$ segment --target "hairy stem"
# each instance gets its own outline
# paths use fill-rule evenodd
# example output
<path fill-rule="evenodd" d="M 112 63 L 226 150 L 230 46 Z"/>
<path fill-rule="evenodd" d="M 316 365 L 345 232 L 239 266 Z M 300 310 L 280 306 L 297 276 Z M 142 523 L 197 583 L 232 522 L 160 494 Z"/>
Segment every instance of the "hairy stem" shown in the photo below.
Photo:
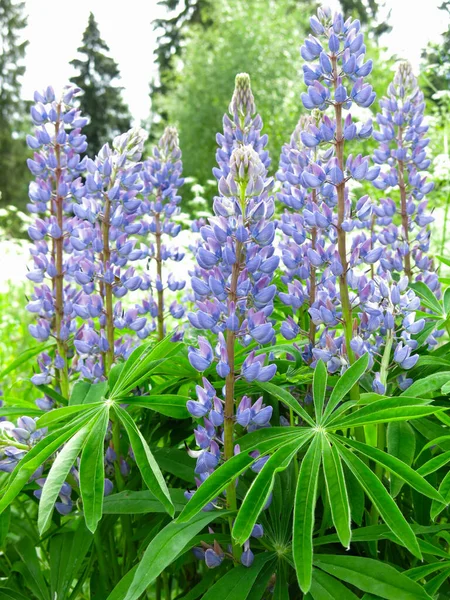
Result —
<path fill-rule="evenodd" d="M 339 277 L 339 283 L 342 311 L 342 317 L 347 356 L 351 365 L 355 361 L 355 357 L 350 345 L 352 338 L 352 310 L 349 295 L 347 276 L 348 267 L 346 243 L 346 233 L 342 227 L 345 217 L 345 179 L 337 186 L 338 206 L 338 219 L 337 226 L 338 248 L 339 255 L 342 268 L 342 273 Z M 344 174 L 344 142 L 342 120 L 342 103 L 335 103 L 334 107 L 335 111 L 336 125 L 336 155 L 340 169 Z M 337 59 L 334 55 L 332 59 L 334 88 L 337 88 L 338 73 L 337 68 Z"/>
<path fill-rule="evenodd" d="M 157 301 L 158 307 L 157 322 L 158 340 L 162 340 L 164 336 L 164 302 L 162 284 L 162 269 L 161 246 L 161 222 L 159 212 L 155 216 L 156 233 L 155 231 L 156 251 L 156 262 L 157 276 L 159 280 L 161 288 L 157 292 Z"/>
<path fill-rule="evenodd" d="M 106 319 L 106 333 L 108 344 L 108 349 L 105 354 L 104 373 L 107 377 L 114 362 L 114 340 L 115 334 L 113 308 L 113 301 L 112 284 L 104 280 L 103 285 Z M 102 223 L 102 230 L 103 250 L 101 258 L 103 267 L 103 278 L 110 267 L 110 258 L 111 260 L 109 233 L 110 233 L 110 223 L 111 203 L 108 194 L 105 194 L 104 213 Z"/>
<path fill-rule="evenodd" d="M 401 214 L 403 238 L 408 246 L 408 250 L 404 258 L 404 267 L 405 273 L 410 281 L 412 280 L 411 257 L 409 246 L 409 220 L 407 212 L 407 196 L 405 178 L 404 172 L 405 168 L 404 161 L 398 160 L 397 165 L 397 169 L 401 203 Z M 399 126 L 398 141 L 399 147 L 402 147 L 403 141 L 403 128 Z"/>
<path fill-rule="evenodd" d="M 68 398 L 69 392 L 69 381 L 67 361 L 67 348 L 66 343 L 61 337 L 61 330 L 64 314 L 64 306 L 63 289 L 64 281 L 63 258 L 63 199 L 58 190 L 62 173 L 61 160 L 61 146 L 56 141 L 55 148 L 56 166 L 54 184 L 55 204 L 55 208 L 57 223 L 61 233 L 60 237 L 54 240 L 54 253 L 56 274 L 54 278 L 55 308 L 55 334 L 58 354 L 65 364 L 61 369 L 58 369 L 58 377 L 61 393 L 63 397 Z M 60 119 L 61 105 L 58 103 L 58 114 L 55 126 L 55 139 L 57 138 L 61 123 Z"/>

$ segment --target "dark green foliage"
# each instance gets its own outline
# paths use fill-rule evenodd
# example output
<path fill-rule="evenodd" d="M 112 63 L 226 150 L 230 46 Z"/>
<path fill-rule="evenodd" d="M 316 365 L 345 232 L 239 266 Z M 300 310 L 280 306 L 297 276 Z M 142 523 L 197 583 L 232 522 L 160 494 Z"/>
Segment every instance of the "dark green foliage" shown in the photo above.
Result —
<path fill-rule="evenodd" d="M 26 25 L 26 19 L 23 14 L 25 3 L 21 2 L 16 3 L 11 0 L 0 0 L 0 159 L 0 207 L 11 205 L 24 209 L 27 198 L 27 170 L 25 160 L 28 153 L 25 143 L 21 125 L 25 108 L 24 103 L 20 100 L 21 80 L 25 70 L 23 60 L 28 41 L 21 41 L 22 31 Z M 3 224 L 14 231 L 16 226 L 16 220 L 12 214 L 9 225 L 3 220 Z"/>
<path fill-rule="evenodd" d="M 83 57 L 70 61 L 77 71 L 77 75 L 72 78 L 72 82 L 81 88 L 85 92 L 80 101 L 82 113 L 90 118 L 90 122 L 83 130 L 89 141 L 88 153 L 93 156 L 98 152 L 103 144 L 109 141 L 117 134 L 127 130 L 130 126 L 130 114 L 122 98 L 122 89 L 116 85 L 116 81 L 120 78 L 120 74 L 117 63 L 108 55 L 109 47 L 101 37 L 94 15 L 90 13 L 88 24 L 82 39 L 82 44 L 77 50 Z"/>

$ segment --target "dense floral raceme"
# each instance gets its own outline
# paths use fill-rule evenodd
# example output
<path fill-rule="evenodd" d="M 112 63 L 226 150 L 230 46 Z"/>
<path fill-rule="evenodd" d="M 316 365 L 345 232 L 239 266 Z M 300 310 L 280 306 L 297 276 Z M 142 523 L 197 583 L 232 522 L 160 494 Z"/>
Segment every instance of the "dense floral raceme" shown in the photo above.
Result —
<path fill-rule="evenodd" d="M 37 286 L 28 307 L 39 319 L 29 329 L 40 342 L 54 337 L 58 345 L 54 358 L 44 352 L 39 361 L 41 372 L 32 379 L 36 383 L 50 383 L 55 375 L 63 395 L 67 395 L 70 375 L 79 371 L 85 379 L 101 380 L 118 357 L 127 357 L 137 341 L 157 330 L 159 339 L 163 337 L 165 312 L 163 299 L 164 289 L 176 292 L 184 287 L 184 282 L 176 281 L 170 273 L 165 282 L 161 280 L 162 262 L 168 259 L 181 261 L 183 253 L 162 243 L 163 234 L 174 238 L 181 228 L 171 220 L 177 213 L 180 200 L 176 190 L 182 185 L 180 152 L 176 130 L 168 127 L 150 158 L 143 165 L 140 160 L 146 135 L 143 130 L 135 129 L 116 137 L 111 147 L 105 143 L 94 160 L 79 157 L 88 147 L 80 128 L 87 122 L 70 103 L 80 90 L 68 87 L 60 103 L 56 101 L 53 90 L 49 87 L 44 94 L 36 93 L 32 117 L 38 128 L 35 136 L 28 136 L 28 144 L 37 151 L 29 166 L 36 179 L 30 186 L 31 210 L 40 216 L 28 232 L 36 244 L 32 250 L 34 265 L 28 276 Z M 185 311 L 175 300 L 169 307 L 169 314 L 178 320 Z M 139 292 L 142 300 L 125 306 L 124 301 L 129 292 Z M 153 279 L 141 266 L 152 259 L 157 263 Z M 152 235 L 155 242 L 148 244 Z"/>
<path fill-rule="evenodd" d="M 381 261 L 381 268 L 391 271 L 404 272 L 410 280 L 414 279 L 423 281 L 439 295 L 438 277 L 434 270 L 432 259 L 426 254 L 429 250 L 430 236 L 429 224 L 434 220 L 427 210 L 426 194 L 433 190 L 433 185 L 424 174 L 430 164 L 426 151 L 429 141 L 425 136 L 429 128 L 424 121 L 424 96 L 418 85 L 409 63 L 401 63 L 394 78 L 388 89 L 388 96 L 380 100 L 381 111 L 377 116 L 377 122 L 381 130 L 374 132 L 374 137 L 380 144 L 374 155 L 374 161 L 384 167 L 379 177 L 373 183 L 378 189 L 391 191 L 393 198 L 384 197 L 376 211 L 377 222 L 382 228 L 377 238 L 388 248 Z M 396 201 L 400 195 L 400 202 Z M 400 223 L 396 218 L 398 214 Z"/>
<path fill-rule="evenodd" d="M 66 88 L 61 99 L 56 99 L 53 89 L 49 86 L 43 93 L 35 92 L 35 104 L 31 109 L 31 117 L 36 126 L 35 135 L 27 137 L 27 144 L 35 151 L 33 158 L 28 160 L 29 169 L 35 177 L 29 188 L 29 196 L 31 203 L 28 208 L 37 217 L 34 225 L 29 228 L 29 234 L 34 243 L 31 250 L 33 265 L 27 276 L 36 286 L 27 308 L 37 316 L 37 323 L 30 326 L 30 333 L 39 341 L 47 341 L 51 337 L 56 340 L 56 351 L 53 359 L 46 352 L 40 357 L 39 364 L 41 372 L 33 377 L 33 382 L 37 384 L 50 383 L 54 376 L 64 396 L 68 394 L 68 340 L 75 332 L 76 323 L 74 319 L 73 303 L 77 301 L 79 291 L 66 274 L 69 269 L 68 264 L 72 250 L 69 237 L 73 223 L 71 207 L 73 199 L 82 187 L 81 174 L 86 170 L 86 159 L 79 158 L 87 149 L 86 137 L 80 132 L 87 121 L 71 103 L 80 90 L 72 87 Z"/>
<path fill-rule="evenodd" d="M 195 432 L 196 441 L 201 450 L 192 452 L 197 458 L 198 485 L 217 467 L 222 458 L 228 461 L 240 448 L 234 445 L 234 432 L 235 422 L 248 429 L 269 425 L 273 407 L 264 407 L 260 398 L 254 403 L 245 395 L 235 411 L 235 380 L 239 377 L 249 382 L 270 380 L 276 372 L 276 365 L 266 365 L 266 354 L 256 352 L 257 348 L 274 340 L 274 329 L 270 319 L 276 288 L 271 282 L 279 261 L 274 252 L 275 223 L 272 218 L 274 211 L 273 197 L 269 195 L 274 180 L 267 177 L 268 155 L 264 149 L 268 138 L 261 135 L 262 122 L 259 115 L 255 116 L 255 107 L 248 74 L 239 74 L 229 110 L 230 116 L 224 115 L 224 133 L 217 136 L 219 147 L 217 154 L 218 167 L 213 171 L 218 181 L 219 195 L 213 199 L 214 216 L 200 230 L 202 241 L 197 250 L 197 265 L 191 281 L 196 300 L 196 310 L 187 316 L 195 329 L 213 332 L 216 340 L 214 348 L 205 336 L 199 334 L 197 347 L 190 347 L 189 359 L 193 367 L 202 373 L 215 362 L 217 374 L 225 381 L 222 400 L 207 378 L 203 378 L 203 387 L 197 386 L 197 401 L 188 402 L 188 409 L 194 417 L 203 418 L 203 426 L 199 425 Z M 248 349 L 238 372 L 235 360 L 236 342 Z M 235 482 L 227 488 L 227 505 L 236 506 Z"/>
<path fill-rule="evenodd" d="M 178 195 L 178 190 L 185 181 L 181 178 L 182 166 L 177 130 L 173 127 L 167 127 L 157 146 L 153 149 L 153 156 L 143 163 L 142 177 L 144 185 L 143 193 L 145 200 L 142 205 L 142 211 L 150 216 L 150 220 L 145 223 L 145 233 L 153 236 L 154 242 L 149 248 L 149 258 L 156 262 L 156 275 L 151 287 L 155 292 L 150 312 L 152 316 L 156 315 L 156 324 L 152 322 L 152 329 L 157 329 L 159 339 L 164 338 L 165 330 L 164 322 L 166 308 L 164 304 L 164 290 L 168 289 L 174 292 L 184 289 L 185 281 L 175 279 L 170 271 L 165 281 L 163 275 L 163 262 L 168 261 L 180 262 L 184 257 L 184 252 L 164 241 L 164 237 L 175 238 L 181 230 L 181 225 L 173 220 L 180 212 L 179 205 L 182 197 Z M 169 306 L 170 315 L 175 319 L 183 319 L 185 312 L 183 306 L 175 300 Z"/>
<path fill-rule="evenodd" d="M 302 98 L 305 107 L 312 110 L 312 115 L 301 119 L 289 143 L 283 147 L 278 175 L 283 187 L 277 198 L 287 206 L 280 225 L 285 236 L 281 248 L 286 274 L 283 278 L 288 290 L 280 294 L 280 298 L 293 312 L 282 325 L 281 332 L 287 339 L 294 340 L 301 334 L 308 335 L 309 343 L 303 352 L 304 359 L 313 366 L 318 359 L 324 360 L 330 372 L 342 371 L 357 358 L 368 351 L 379 366 L 374 373 L 373 388 L 382 394 L 386 389 L 387 366 L 393 363 L 405 370 L 413 368 L 419 357 L 413 352 L 419 344 L 412 337 L 423 329 L 425 321 L 414 316 L 421 304 L 412 290 L 407 290 L 408 279 L 395 282 L 386 266 L 392 253 L 388 236 L 379 236 L 374 230 L 374 222 L 382 223 L 382 214 L 387 201 L 377 202 L 367 195 L 354 197 L 358 188 L 349 183 L 380 181 L 380 165 L 370 166 L 370 158 L 346 153 L 348 144 L 369 138 L 373 134 L 371 121 L 357 123 L 349 112 L 353 105 L 368 107 L 376 99 L 371 86 L 363 80 L 371 72 L 371 61 L 365 61 L 365 49 L 359 21 L 344 20 L 341 14 L 332 15 L 327 9 L 319 9 L 317 17 L 311 18 L 311 26 L 317 37 L 310 36 L 302 48 L 302 57 L 311 64 L 304 66 L 304 76 L 308 89 Z M 400 372 L 399 380 L 404 388 L 410 381 Z"/>

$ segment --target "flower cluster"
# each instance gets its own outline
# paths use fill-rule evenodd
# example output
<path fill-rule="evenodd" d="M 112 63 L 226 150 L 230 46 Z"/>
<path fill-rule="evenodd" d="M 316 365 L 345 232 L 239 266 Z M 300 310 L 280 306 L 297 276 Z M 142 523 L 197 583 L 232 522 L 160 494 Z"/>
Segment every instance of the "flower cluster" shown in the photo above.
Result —
<path fill-rule="evenodd" d="M 177 248 L 163 243 L 162 239 L 163 235 L 174 238 L 178 235 L 181 229 L 181 225 L 174 222 L 174 217 L 180 213 L 179 205 L 182 198 L 178 195 L 178 189 L 183 185 L 184 181 L 181 177 L 182 170 L 181 153 L 179 146 L 177 130 L 173 127 L 167 127 L 157 146 L 154 147 L 153 156 L 143 163 L 142 178 L 144 185 L 143 193 L 145 200 L 142 204 L 142 212 L 149 215 L 151 219 L 145 223 L 145 232 L 154 235 L 154 243 L 149 249 L 149 259 L 153 259 L 156 264 L 156 276 L 153 285 L 156 290 L 157 301 L 153 301 L 152 314 L 156 313 L 157 323 L 152 325 L 158 332 L 158 339 L 162 339 L 165 333 L 164 318 L 165 320 L 164 290 L 168 288 L 173 292 L 183 290 L 186 281 L 174 279 L 172 273 L 163 281 L 163 263 L 168 260 L 179 262 L 184 258 L 184 253 Z M 183 306 L 174 300 L 169 307 L 170 315 L 175 319 L 181 319 L 185 313 Z"/>
<path fill-rule="evenodd" d="M 236 86 L 230 106 L 230 115 L 224 116 L 224 134 L 216 136 L 220 147 L 217 152 L 218 167 L 213 171 L 218 181 L 219 195 L 213 199 L 214 216 L 199 230 L 202 240 L 197 249 L 197 265 L 191 279 L 197 310 L 188 315 L 190 323 L 198 330 L 209 330 L 217 339 L 214 350 L 206 337 L 198 336 L 198 348 L 190 346 L 189 359 L 194 368 L 203 373 L 216 361 L 216 373 L 225 381 L 223 402 L 207 378 L 203 378 L 203 387 L 197 385 L 197 401 L 188 402 L 188 409 L 195 418 L 203 417 L 203 425 L 196 428 L 195 437 L 200 450 L 191 452 L 197 459 L 196 472 L 199 476 L 199 485 L 216 467 L 221 459 L 221 445 L 225 461 L 240 449 L 234 445 L 234 424 L 250 429 L 268 424 L 272 413 L 272 407 L 263 407 L 261 398 L 253 404 L 249 398 L 243 397 L 235 412 L 235 383 L 237 376 L 249 381 L 268 381 L 275 375 L 276 365 L 266 365 L 266 354 L 256 352 L 257 348 L 274 340 L 274 329 L 270 319 L 276 288 L 271 282 L 279 261 L 274 252 L 275 223 L 272 219 L 274 208 L 273 198 L 269 194 L 274 181 L 266 176 L 269 159 L 266 149 L 267 136 L 261 136 L 262 121 L 259 115 L 254 116 L 255 108 L 248 75 L 241 74 L 236 76 Z M 235 342 L 249 348 L 238 375 L 235 362 Z M 227 504 L 232 507 L 236 505 L 235 482 L 226 490 Z"/>
<path fill-rule="evenodd" d="M 127 356 L 132 348 L 132 338 L 128 334 L 116 339 L 115 330 L 128 330 L 143 339 L 149 332 L 146 328 L 145 308 L 135 306 L 125 310 L 123 306 L 123 299 L 130 291 L 149 290 L 150 279 L 129 264 L 146 257 L 148 250 L 144 244 L 140 244 L 137 237 L 142 231 L 141 209 L 142 201 L 138 196 L 143 187 L 139 176 L 142 165 L 138 162 L 141 156 L 146 135 L 141 129 L 133 129 L 115 138 L 111 147 L 106 143 L 94 160 L 88 159 L 86 181 L 73 206 L 73 212 L 78 218 L 70 239 L 72 244 L 84 256 L 76 258 L 71 266 L 74 279 L 82 288 L 79 300 L 74 305 L 75 314 L 85 321 L 76 333 L 74 343 L 78 356 L 77 367 L 85 378 L 99 379 L 106 374 L 118 356 Z"/>
<path fill-rule="evenodd" d="M 416 363 L 418 356 L 410 354 L 418 345 L 411 337 L 424 327 L 423 319 L 414 320 L 419 303 L 411 289 L 400 298 L 400 291 L 405 291 L 405 283 L 394 284 L 381 265 L 385 259 L 385 246 L 374 233 L 373 225 L 380 210 L 379 205 L 367 195 L 354 198 L 348 182 L 375 181 L 380 175 L 380 165 L 371 166 L 368 156 L 345 154 L 347 143 L 368 138 L 373 134 L 371 121 L 360 123 L 354 121 L 349 111 L 353 104 L 366 108 L 376 99 L 372 87 L 363 80 L 371 72 L 371 61 L 365 61 L 365 47 L 359 21 L 344 20 L 341 14 L 332 15 L 328 9 L 319 9 L 317 16 L 311 19 L 311 26 L 317 37 L 309 36 L 301 50 L 303 58 L 313 64 L 304 66 L 304 75 L 308 90 L 302 97 L 303 105 L 313 111 L 311 116 L 301 119 L 289 143 L 283 147 L 278 175 L 283 187 L 277 198 L 287 206 L 280 225 L 285 237 L 281 245 L 286 274 L 283 279 L 288 289 L 280 295 L 280 300 L 294 312 L 282 325 L 281 332 L 287 339 L 294 340 L 301 332 L 309 336 L 309 344 L 303 352 L 304 359 L 313 366 L 318 359 L 324 360 L 330 372 L 341 372 L 358 357 L 369 351 L 372 361 L 381 360 L 385 353 L 389 365 L 394 342 L 393 360 L 403 369 L 409 369 Z M 373 386 L 379 391 L 386 386 L 387 373 L 374 375 Z M 385 291 L 393 287 L 393 298 Z"/>
<path fill-rule="evenodd" d="M 380 206 L 376 211 L 377 221 L 380 227 L 378 238 L 387 250 L 381 263 L 382 269 L 391 271 L 404 272 L 411 279 L 424 281 L 434 291 L 439 293 L 439 283 L 431 258 L 426 254 L 429 250 L 430 234 L 429 225 L 434 219 L 427 211 L 427 201 L 424 197 L 434 188 L 423 173 L 431 165 L 425 151 L 429 141 L 425 136 L 429 128 L 424 122 L 424 97 L 413 74 L 409 63 L 400 63 L 395 76 L 388 89 L 388 96 L 380 100 L 381 113 L 376 116 L 380 130 L 374 132 L 374 137 L 380 144 L 374 155 L 373 160 L 384 168 L 374 183 L 376 188 L 392 192 L 398 189 L 400 197 L 399 205 L 389 197 L 382 199 Z M 402 221 L 399 227 L 395 222 L 397 214 Z"/>
<path fill-rule="evenodd" d="M 70 230 L 73 225 L 71 217 L 71 203 L 82 187 L 81 174 L 86 170 L 86 160 L 79 157 L 87 148 L 86 138 L 81 131 L 87 121 L 72 104 L 80 89 L 72 87 L 65 88 L 61 99 L 56 99 L 53 89 L 49 86 L 43 93 L 35 92 L 35 104 L 31 109 L 31 117 L 36 126 L 35 135 L 27 135 L 27 143 L 34 151 L 33 159 L 28 159 L 28 166 L 35 179 L 29 186 L 29 211 L 37 216 L 34 225 L 27 230 L 34 244 L 31 250 L 33 265 L 27 276 L 36 286 L 26 309 L 37 315 L 37 322 L 30 326 L 30 333 L 39 341 L 46 341 L 51 337 L 56 340 L 56 351 L 53 359 L 49 354 L 42 355 L 39 361 L 41 372 L 32 378 L 35 384 L 49 383 L 55 377 L 61 392 L 66 395 L 68 391 L 68 370 L 67 357 L 69 336 L 75 333 L 76 322 L 73 318 L 73 306 L 78 293 L 67 275 L 68 267 L 66 254 L 71 252 Z"/>

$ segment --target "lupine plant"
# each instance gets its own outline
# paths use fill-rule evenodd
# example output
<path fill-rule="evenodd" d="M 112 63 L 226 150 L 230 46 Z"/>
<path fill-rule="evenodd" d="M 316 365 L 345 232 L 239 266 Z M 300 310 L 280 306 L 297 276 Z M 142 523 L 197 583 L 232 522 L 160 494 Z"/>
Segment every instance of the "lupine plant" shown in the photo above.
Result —
<path fill-rule="evenodd" d="M 410 66 L 401 63 L 386 96 L 378 102 L 369 79 L 372 71 L 360 22 L 321 7 L 310 21 L 312 32 L 300 50 L 306 92 L 298 99 L 299 121 L 278 162 L 272 169 L 248 74 L 238 74 L 222 133 L 217 134 L 217 193 L 211 200 L 211 216 L 192 222 L 189 247 L 195 258 L 184 298 L 177 295 L 186 285 L 168 266 L 180 262 L 185 252 L 170 245 L 185 224 L 176 220 L 183 202 L 181 153 L 176 128 L 168 126 L 149 158 L 144 158 L 146 133 L 135 127 L 83 158 L 88 142 L 81 131 L 86 122 L 77 109 L 78 88 L 68 87 L 59 99 L 50 87 L 37 94 L 31 111 L 36 130 L 27 140 L 34 153 L 28 164 L 35 179 L 29 188 L 33 263 L 27 277 L 34 284 L 26 307 L 37 316 L 29 331 L 39 342 L 4 368 L 2 378 L 26 367 L 38 393 L 16 398 L 13 387 L 2 391 L 0 410 L 0 599 L 204 600 L 332 599 L 441 600 L 450 597 L 450 471 L 449 396 L 450 390 L 450 291 L 444 288 L 430 256 L 430 221 L 425 196 L 433 191 L 427 175 L 425 104 Z M 375 114 L 379 130 L 373 131 L 370 113 Z M 376 147 L 372 158 L 362 149 Z"/>

